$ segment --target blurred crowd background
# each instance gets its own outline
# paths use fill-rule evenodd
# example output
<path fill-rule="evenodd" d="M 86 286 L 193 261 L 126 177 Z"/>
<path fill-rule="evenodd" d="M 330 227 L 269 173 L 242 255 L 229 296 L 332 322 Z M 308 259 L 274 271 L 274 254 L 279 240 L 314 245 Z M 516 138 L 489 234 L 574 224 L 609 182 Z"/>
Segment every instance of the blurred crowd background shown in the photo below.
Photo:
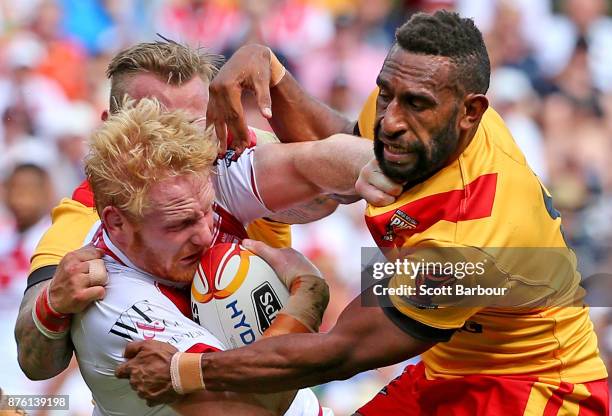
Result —
<path fill-rule="evenodd" d="M 156 40 L 156 33 L 193 46 L 202 46 L 227 56 L 246 42 L 261 42 L 271 47 L 308 92 L 354 119 L 373 85 L 397 28 L 414 12 L 453 9 L 474 20 L 485 35 L 493 70 L 489 95 L 492 105 L 503 116 L 532 167 L 552 193 L 556 208 L 562 212 L 566 237 L 577 252 L 586 285 L 594 280 L 602 307 L 612 291 L 604 274 L 610 269 L 612 237 L 612 55 L 612 20 L 609 0 L 119 0 L 0 0 L 0 315 L 0 385 L 10 393 L 60 392 L 71 395 L 71 414 L 91 414 L 91 396 L 73 365 L 72 371 L 48 382 L 29 382 L 18 368 L 12 330 L 27 279 L 29 257 L 43 231 L 49 226 L 51 208 L 83 179 L 82 161 L 88 135 L 100 122 L 99 114 L 107 107 L 109 84 L 104 72 L 112 55 L 135 42 Z M 342 207 L 331 217 L 311 225 L 294 227 L 294 246 L 315 261 L 323 271 L 331 287 L 331 299 L 324 328 L 332 326 L 343 307 L 359 292 L 360 246 L 375 246 L 363 224 L 363 204 Z M 351 413 L 402 369 L 397 366 L 363 374 L 343 382 L 335 382 L 315 389 L 323 403 L 341 415 Z M 605 362 L 612 364 L 612 332 L 607 329 L 612 317 L 604 307 L 593 310 Z M 244 97 L 251 124 L 268 129 L 248 97 Z"/>

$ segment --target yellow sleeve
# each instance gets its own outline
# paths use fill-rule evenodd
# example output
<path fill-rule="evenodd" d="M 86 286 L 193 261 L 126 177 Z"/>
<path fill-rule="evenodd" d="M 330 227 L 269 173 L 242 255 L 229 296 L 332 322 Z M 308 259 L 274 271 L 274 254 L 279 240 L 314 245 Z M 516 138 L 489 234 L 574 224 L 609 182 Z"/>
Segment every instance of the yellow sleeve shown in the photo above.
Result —
<path fill-rule="evenodd" d="M 370 139 L 374 139 L 374 128 L 376 112 L 376 102 L 379 90 L 377 86 L 368 97 L 360 113 L 358 121 L 358 125 L 361 136 Z"/>
<path fill-rule="evenodd" d="M 71 251 L 78 249 L 84 245 L 84 240 L 92 226 L 99 218 L 94 208 L 86 206 L 71 199 L 65 198 L 61 200 L 59 205 L 52 210 L 52 224 L 40 240 L 31 260 L 30 274 L 41 267 L 52 265 L 57 265 L 65 254 Z"/>
<path fill-rule="evenodd" d="M 259 129 L 249 126 L 249 129 L 253 131 L 255 133 L 257 140 L 257 145 L 261 144 L 274 143 L 279 143 L 281 142 L 276 135 L 272 132 L 267 131 Z"/>
<path fill-rule="evenodd" d="M 271 246 L 277 248 L 282 248 L 291 247 L 291 230 L 290 225 L 262 218 L 254 221 L 247 226 L 247 235 L 252 239 L 262 241 Z M 249 127 L 257 135 L 257 144 L 276 143 L 280 142 L 278 138 L 271 132 Z"/>
<path fill-rule="evenodd" d="M 286 248 L 291 247 L 291 229 L 290 225 L 262 218 L 254 221 L 247 227 L 247 231 L 249 238 L 262 241 L 271 246 L 277 248 Z"/>

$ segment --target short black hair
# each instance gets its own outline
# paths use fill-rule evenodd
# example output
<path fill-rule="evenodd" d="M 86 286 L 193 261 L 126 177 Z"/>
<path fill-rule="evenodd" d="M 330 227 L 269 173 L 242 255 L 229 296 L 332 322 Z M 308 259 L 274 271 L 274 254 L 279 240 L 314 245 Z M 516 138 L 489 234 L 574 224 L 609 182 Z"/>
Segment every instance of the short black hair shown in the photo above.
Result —
<path fill-rule="evenodd" d="M 27 163 L 22 163 L 18 164 L 13 168 L 8 177 L 9 180 L 18 174 L 25 171 L 29 171 L 37 175 L 42 181 L 46 180 L 49 176 L 48 172 L 42 167 L 33 163 L 29 163 L 25 162 Z"/>
<path fill-rule="evenodd" d="M 487 50 L 481 33 L 472 19 L 460 17 L 458 13 L 442 10 L 436 12 L 432 15 L 424 13 L 416 13 L 396 31 L 396 44 L 406 51 L 413 53 L 446 57 L 450 58 L 455 65 L 457 70 L 456 74 L 457 80 L 466 92 L 484 94 L 488 91 L 491 70 Z"/>

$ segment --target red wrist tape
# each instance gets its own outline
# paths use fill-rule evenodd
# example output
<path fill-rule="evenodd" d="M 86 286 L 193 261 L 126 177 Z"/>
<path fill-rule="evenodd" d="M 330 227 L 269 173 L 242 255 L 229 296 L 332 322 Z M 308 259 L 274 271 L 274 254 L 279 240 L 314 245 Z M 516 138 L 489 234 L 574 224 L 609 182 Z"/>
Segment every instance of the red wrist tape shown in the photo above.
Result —
<path fill-rule="evenodd" d="M 65 337 L 68 333 L 71 323 L 71 316 L 59 313 L 51 306 L 49 299 L 49 286 L 48 284 L 38 296 L 32 312 L 33 321 L 40 332 L 48 338 L 53 339 L 59 339 Z"/>

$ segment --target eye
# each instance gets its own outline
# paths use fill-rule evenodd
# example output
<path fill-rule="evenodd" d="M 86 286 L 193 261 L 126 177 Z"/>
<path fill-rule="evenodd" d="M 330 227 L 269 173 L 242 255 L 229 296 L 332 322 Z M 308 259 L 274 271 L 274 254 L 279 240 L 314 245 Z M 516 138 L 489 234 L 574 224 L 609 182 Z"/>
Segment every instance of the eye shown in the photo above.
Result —
<path fill-rule="evenodd" d="M 385 110 L 389 105 L 393 99 L 393 97 L 389 93 L 381 91 L 378 96 L 377 99 L 377 107 L 381 110 Z"/>
<path fill-rule="evenodd" d="M 411 98 L 413 99 L 409 99 L 408 102 L 409 106 L 418 111 L 419 111 L 425 108 L 425 107 L 422 102 L 418 99 Z"/>
<path fill-rule="evenodd" d="M 402 100 L 403 104 L 408 107 L 412 110 L 418 112 L 424 111 L 432 107 L 432 103 L 420 97 L 413 96 L 409 96 Z"/>
<path fill-rule="evenodd" d="M 169 232 L 178 232 L 184 229 L 186 225 L 185 224 L 184 222 L 180 222 L 182 223 L 173 224 L 166 227 L 166 230 Z"/>
<path fill-rule="evenodd" d="M 191 226 L 197 222 L 197 220 L 193 219 L 187 219 L 180 222 L 172 224 L 167 227 L 166 226 L 167 231 L 172 232 L 179 232 Z"/>

